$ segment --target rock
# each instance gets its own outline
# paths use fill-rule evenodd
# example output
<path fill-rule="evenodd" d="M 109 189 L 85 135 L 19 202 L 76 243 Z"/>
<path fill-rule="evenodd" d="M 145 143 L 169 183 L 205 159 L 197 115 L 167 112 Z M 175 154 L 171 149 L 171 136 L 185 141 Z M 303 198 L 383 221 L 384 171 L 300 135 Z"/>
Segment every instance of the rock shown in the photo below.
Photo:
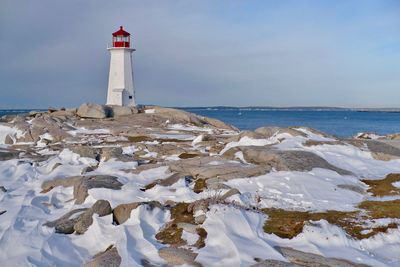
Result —
<path fill-rule="evenodd" d="M 70 187 L 75 185 L 75 183 L 82 179 L 83 176 L 71 176 L 73 177 L 62 178 L 58 178 L 51 180 L 50 180 L 43 182 L 41 187 L 42 189 L 41 193 L 45 193 L 48 192 L 54 188 L 59 186 L 66 187 Z"/>
<path fill-rule="evenodd" d="M 74 146 L 68 146 L 68 150 L 69 149 L 73 152 L 80 155 L 82 157 L 86 157 L 96 159 L 100 153 L 100 149 L 85 145 L 78 145 Z"/>
<path fill-rule="evenodd" d="M 159 256 L 163 259 L 169 264 L 173 266 L 186 264 L 190 266 L 201 266 L 199 263 L 195 262 L 196 256 L 197 258 L 197 253 L 195 253 L 188 249 L 171 247 L 163 247 L 165 248 L 161 248 L 158 252 Z"/>
<path fill-rule="evenodd" d="M 176 109 L 159 107 L 155 106 L 150 108 L 155 110 L 154 116 L 162 117 L 166 120 L 168 120 L 172 123 L 177 123 L 190 124 L 201 127 L 208 126 L 206 125 L 216 128 L 237 131 L 235 127 L 228 125 L 221 121 L 214 119 L 202 117 L 185 111 Z"/>
<path fill-rule="evenodd" d="M 0 186 L 0 191 L 5 192 L 3 193 L 7 192 L 7 190 L 4 186 Z"/>
<path fill-rule="evenodd" d="M 77 221 L 77 218 L 84 213 L 90 209 L 84 208 L 80 208 L 82 209 L 76 209 L 69 212 L 64 215 L 58 219 L 44 223 L 45 226 L 50 227 L 54 227 L 57 233 L 68 234 L 72 234 L 74 231 L 74 225 Z"/>
<path fill-rule="evenodd" d="M 225 181 L 230 179 L 248 177 L 258 176 L 264 174 L 269 170 L 263 166 L 252 165 L 229 161 L 225 159 L 218 157 L 204 157 L 202 158 L 195 158 L 177 161 L 169 162 L 168 165 L 171 172 L 175 172 L 180 173 L 184 176 L 186 175 L 190 175 L 197 178 L 207 179 L 212 178 L 218 178 Z M 218 164 L 208 164 L 211 162 L 218 162 Z"/>
<path fill-rule="evenodd" d="M 387 143 L 386 144 L 384 140 L 381 141 L 373 140 L 350 140 L 347 142 L 362 149 L 366 147 L 371 152 L 373 157 L 378 160 L 382 160 L 386 161 L 394 159 L 400 158 L 400 149 Z"/>
<path fill-rule="evenodd" d="M 71 110 L 71 109 L 67 110 L 58 110 L 51 113 L 50 116 L 54 117 L 61 118 L 65 119 L 73 117 L 76 115 L 76 109 Z"/>
<path fill-rule="evenodd" d="M 94 175 L 92 176 L 85 176 L 78 180 L 74 184 L 74 198 L 76 199 L 75 203 L 78 204 L 82 204 L 85 200 L 88 195 L 88 190 L 94 188 L 104 188 L 116 190 L 122 189 L 121 188 L 123 184 L 119 182 L 117 177 L 113 176 L 105 175 Z"/>
<path fill-rule="evenodd" d="M 279 171 L 310 171 L 314 168 L 322 168 L 332 170 L 342 175 L 352 175 L 351 171 L 344 170 L 334 166 L 329 163 L 324 159 L 314 153 L 305 151 L 289 150 L 277 150 L 273 148 L 267 147 L 245 146 L 240 147 L 235 147 L 230 149 L 223 154 L 223 156 L 233 160 L 235 153 L 241 151 L 245 160 L 250 163 L 266 166 L 270 170 L 275 169 Z"/>
<path fill-rule="evenodd" d="M 195 219 L 195 223 L 198 224 L 203 224 L 206 219 L 206 215 L 204 214 L 202 214 L 197 216 L 193 219 Z"/>
<path fill-rule="evenodd" d="M 239 195 L 241 194 L 239 190 L 235 188 L 232 188 L 220 197 L 221 200 L 224 200 L 234 195 L 239 194 Z"/>
<path fill-rule="evenodd" d="M 96 104 L 88 103 L 84 103 L 79 107 L 77 111 L 77 115 L 82 118 L 86 118 L 103 119 L 108 117 L 109 115 L 109 109 L 108 109 L 104 106 Z"/>
<path fill-rule="evenodd" d="M 83 267 L 116 267 L 120 266 L 122 259 L 120 256 L 116 247 L 110 246 L 110 247 L 105 250 L 105 251 L 95 255 L 92 260 L 83 265 L 85 266 Z"/>
<path fill-rule="evenodd" d="M 129 115 L 133 114 L 132 108 L 127 106 L 117 106 L 111 105 L 113 106 L 108 106 L 111 110 L 111 117 L 116 117 Z"/>
<path fill-rule="evenodd" d="M 12 150 L 6 150 L 0 149 L 0 161 L 3 161 L 12 159 L 19 158 L 20 151 Z"/>
<path fill-rule="evenodd" d="M 293 263 L 276 260 L 264 260 L 250 266 L 251 267 L 301 267 L 300 265 L 294 264 Z M 324 266 L 317 266 L 320 267 L 326 267 Z M 317 267 L 316 265 L 315 267 Z"/>
<path fill-rule="evenodd" d="M 98 214 L 100 217 L 108 215 L 112 213 L 112 209 L 110 204 L 109 201 L 105 200 L 97 200 L 94 204 L 91 209 L 94 213 Z"/>
<path fill-rule="evenodd" d="M 74 229 L 77 234 L 82 234 L 87 231 L 87 230 L 91 225 L 93 222 L 93 211 L 91 210 L 87 210 L 87 211 L 80 215 L 76 220 L 76 221 L 73 226 Z"/>
<path fill-rule="evenodd" d="M 114 220 L 117 224 L 121 224 L 123 223 L 130 218 L 131 211 L 134 209 L 135 209 L 141 205 L 141 203 L 139 202 L 133 202 L 135 203 L 121 204 L 114 208 L 113 213 Z"/>
<path fill-rule="evenodd" d="M 76 176 L 65 178 L 59 178 L 52 180 L 46 181 L 42 183 L 42 193 L 46 193 L 58 186 L 69 187 L 74 186 L 74 192 L 73 192 L 76 204 L 82 204 L 85 200 L 88 195 L 88 190 L 94 188 L 105 188 L 110 189 L 117 190 L 121 189 L 122 185 L 115 176 L 103 175 L 93 175 L 89 176 Z"/>
<path fill-rule="evenodd" d="M 259 133 L 251 131 L 243 131 L 238 134 L 233 136 L 226 140 L 227 143 L 232 142 L 238 142 L 241 138 L 246 137 L 253 139 L 264 139 L 268 138 Z"/>
<path fill-rule="evenodd" d="M 198 226 L 194 224 L 188 223 L 177 223 L 177 227 L 182 229 L 186 232 L 194 234 L 198 234 L 197 233 Z"/>
<path fill-rule="evenodd" d="M 219 120 L 212 118 L 206 117 L 202 117 L 202 118 L 206 123 L 211 125 L 219 129 L 225 129 L 234 131 L 238 131 L 239 130 L 235 127 L 231 125 L 229 125 Z M 206 141 L 205 139 L 204 141 Z"/>
<path fill-rule="evenodd" d="M 82 169 L 81 174 L 86 174 L 86 173 L 94 171 L 96 168 L 97 170 L 97 166 L 86 166 L 86 167 Z"/>
<path fill-rule="evenodd" d="M 121 147 L 103 147 L 101 150 L 101 158 L 103 161 L 107 161 L 113 158 L 117 159 L 121 161 L 132 161 L 132 157 L 130 157 L 124 154 L 123 153 L 122 155 L 123 151 Z"/>
<path fill-rule="evenodd" d="M 255 130 L 255 133 L 257 133 L 263 136 L 265 137 L 263 138 L 269 138 L 277 134 L 287 133 L 293 136 L 300 136 L 304 137 L 308 136 L 304 133 L 300 131 L 290 128 L 272 127 L 260 127 Z"/>
<path fill-rule="evenodd" d="M 76 222 L 76 220 L 68 220 L 61 222 L 55 226 L 55 231 L 56 233 L 65 234 L 71 234 L 75 231 L 74 226 L 74 225 Z"/>
<path fill-rule="evenodd" d="M 93 222 L 93 214 L 97 214 L 100 216 L 105 216 L 112 213 L 112 210 L 109 202 L 105 200 L 97 200 L 91 208 L 87 208 L 77 209 L 71 211 L 67 213 L 60 218 L 54 221 L 47 222 L 43 225 L 55 228 L 56 233 L 67 234 L 72 234 L 74 231 L 78 234 L 82 234 L 87 231 L 87 230 Z"/>
<path fill-rule="evenodd" d="M 275 247 L 280 253 L 292 263 L 301 265 L 302 266 L 310 266 L 343 267 L 367 267 L 368 265 L 354 263 L 343 259 L 331 258 L 327 258 L 323 256 L 311 253 L 308 253 L 286 247 Z"/>
<path fill-rule="evenodd" d="M 11 145 L 15 142 L 14 141 L 8 133 L 5 138 L 4 144 L 9 145 Z"/>
<path fill-rule="evenodd" d="M 4 211 L 0 211 L 0 215 L 1 215 L 7 212 L 6 210 L 2 210 Z"/>
<path fill-rule="evenodd" d="M 140 113 L 140 110 L 136 107 L 130 107 L 132 114 L 136 114 Z"/>

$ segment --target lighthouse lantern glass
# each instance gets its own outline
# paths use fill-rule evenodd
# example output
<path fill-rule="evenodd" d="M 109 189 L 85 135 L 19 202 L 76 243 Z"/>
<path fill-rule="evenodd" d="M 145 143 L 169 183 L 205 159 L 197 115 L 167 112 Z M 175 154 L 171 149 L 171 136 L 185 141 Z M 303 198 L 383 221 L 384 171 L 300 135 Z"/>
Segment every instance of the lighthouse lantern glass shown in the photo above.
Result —
<path fill-rule="evenodd" d="M 112 43 L 113 47 L 120 47 L 129 48 L 130 46 L 130 35 L 128 32 L 124 31 L 122 25 L 119 30 L 113 33 Z"/>

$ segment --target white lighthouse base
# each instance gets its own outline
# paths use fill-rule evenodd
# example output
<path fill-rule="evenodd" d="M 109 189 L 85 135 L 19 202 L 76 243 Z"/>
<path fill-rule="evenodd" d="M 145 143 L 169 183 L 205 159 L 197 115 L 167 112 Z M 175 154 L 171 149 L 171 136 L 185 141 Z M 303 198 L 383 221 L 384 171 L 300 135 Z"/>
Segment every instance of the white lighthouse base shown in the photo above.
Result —
<path fill-rule="evenodd" d="M 127 48 L 114 48 L 108 48 L 111 54 L 110 65 L 109 79 L 107 97 L 107 105 L 130 106 L 136 106 L 135 97 L 134 87 L 133 82 L 132 59 L 132 53 L 135 49 Z"/>

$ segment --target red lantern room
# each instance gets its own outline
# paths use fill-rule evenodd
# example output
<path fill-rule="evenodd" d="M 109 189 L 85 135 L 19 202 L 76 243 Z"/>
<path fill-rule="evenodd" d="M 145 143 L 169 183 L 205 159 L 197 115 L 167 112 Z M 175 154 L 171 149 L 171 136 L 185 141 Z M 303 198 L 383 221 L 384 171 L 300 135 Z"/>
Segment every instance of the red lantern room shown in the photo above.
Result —
<path fill-rule="evenodd" d="M 130 46 L 130 33 L 126 32 L 123 28 L 123 26 L 120 26 L 120 29 L 112 34 L 113 35 L 112 42 L 112 46 L 115 47 L 125 47 L 129 48 Z"/>

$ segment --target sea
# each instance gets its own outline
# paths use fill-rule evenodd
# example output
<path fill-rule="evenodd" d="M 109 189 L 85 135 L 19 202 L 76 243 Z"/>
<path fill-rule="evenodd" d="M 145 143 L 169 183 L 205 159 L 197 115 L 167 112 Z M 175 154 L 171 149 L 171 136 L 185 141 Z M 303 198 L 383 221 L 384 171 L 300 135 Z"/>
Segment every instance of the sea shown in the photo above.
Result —
<path fill-rule="evenodd" d="M 206 108 L 184 108 L 184 110 L 204 116 L 215 118 L 221 120 L 242 130 L 253 130 L 259 127 L 268 126 L 278 126 L 282 127 L 297 126 L 307 126 L 342 138 L 351 137 L 362 132 L 374 133 L 382 135 L 394 133 L 400 133 L 400 112 L 376 111 L 364 111 L 345 109 L 322 109 L 318 108 L 284 109 L 262 108 Z"/>
<path fill-rule="evenodd" d="M 394 133 L 400 133 L 400 112 L 376 111 L 364 111 L 347 109 L 307 108 L 299 108 L 301 109 L 291 108 L 286 109 L 280 108 L 246 108 L 224 107 L 187 107 L 182 109 L 200 115 L 215 118 L 223 121 L 236 127 L 241 130 L 253 130 L 259 127 L 268 126 L 278 126 L 282 127 L 297 126 L 305 126 L 317 129 L 326 133 L 340 137 L 350 137 L 362 132 L 374 133 L 382 135 Z M 0 117 L 4 115 L 11 114 L 27 113 L 32 110 L 8 109 L 10 110 L 0 110 Z"/>

